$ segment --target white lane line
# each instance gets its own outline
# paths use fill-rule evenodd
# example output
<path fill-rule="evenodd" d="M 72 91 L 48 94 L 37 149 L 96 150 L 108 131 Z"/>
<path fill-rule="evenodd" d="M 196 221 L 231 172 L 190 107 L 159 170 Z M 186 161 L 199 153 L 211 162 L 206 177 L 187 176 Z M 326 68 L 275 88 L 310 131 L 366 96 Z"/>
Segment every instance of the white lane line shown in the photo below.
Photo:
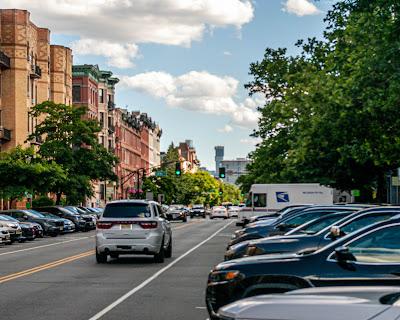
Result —
<path fill-rule="evenodd" d="M 116 300 L 108 306 L 89 319 L 90 320 L 97 320 L 99 319 L 117 306 L 123 302 L 131 296 L 146 286 L 176 264 L 188 255 L 200 247 L 213 238 L 219 233 L 225 229 L 234 222 L 231 221 L 204 240 L 183 254 L 163 268 L 144 281 L 139 285 L 128 292 Z"/>
<path fill-rule="evenodd" d="M 71 242 L 87 239 L 95 237 L 94 235 L 92 236 L 84 237 L 71 239 L 71 240 L 62 241 L 54 243 L 29 248 L 12 251 L 3 253 L 0 253 L 0 256 L 13 254 L 16 253 L 34 250 L 47 247 L 58 245 Z"/>

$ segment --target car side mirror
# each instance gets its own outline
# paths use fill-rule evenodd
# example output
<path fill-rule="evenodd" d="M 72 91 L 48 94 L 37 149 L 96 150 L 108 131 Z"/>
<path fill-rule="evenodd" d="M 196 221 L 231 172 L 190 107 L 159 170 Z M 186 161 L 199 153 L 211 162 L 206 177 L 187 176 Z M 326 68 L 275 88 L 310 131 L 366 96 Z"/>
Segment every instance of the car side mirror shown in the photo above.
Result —
<path fill-rule="evenodd" d="M 341 233 L 340 227 L 336 226 L 332 226 L 330 232 L 330 238 L 335 239 L 339 237 L 340 237 L 340 233 Z"/>
<path fill-rule="evenodd" d="M 344 233 L 339 226 L 332 226 L 330 231 L 329 236 L 332 240 L 335 240 L 343 236 L 344 234 Z"/>
<path fill-rule="evenodd" d="M 340 263 L 344 264 L 351 261 L 356 261 L 356 260 L 355 256 L 351 253 L 348 247 L 346 247 L 342 246 L 335 249 L 335 254 L 336 260 Z"/>

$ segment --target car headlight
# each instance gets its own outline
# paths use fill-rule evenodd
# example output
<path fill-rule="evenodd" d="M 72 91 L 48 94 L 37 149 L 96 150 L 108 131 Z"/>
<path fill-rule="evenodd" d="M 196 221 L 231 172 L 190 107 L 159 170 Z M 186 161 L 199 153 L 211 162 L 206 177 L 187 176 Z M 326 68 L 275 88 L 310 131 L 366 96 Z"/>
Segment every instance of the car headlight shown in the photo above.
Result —
<path fill-rule="evenodd" d="M 214 271 L 210 273 L 209 278 L 209 282 L 215 283 L 231 281 L 236 279 L 240 277 L 240 272 L 235 270 L 231 270 L 229 271 Z"/>
<path fill-rule="evenodd" d="M 265 251 L 262 249 L 254 245 L 250 245 L 250 247 L 249 245 L 246 251 L 246 255 L 248 256 L 252 256 L 265 254 Z"/>

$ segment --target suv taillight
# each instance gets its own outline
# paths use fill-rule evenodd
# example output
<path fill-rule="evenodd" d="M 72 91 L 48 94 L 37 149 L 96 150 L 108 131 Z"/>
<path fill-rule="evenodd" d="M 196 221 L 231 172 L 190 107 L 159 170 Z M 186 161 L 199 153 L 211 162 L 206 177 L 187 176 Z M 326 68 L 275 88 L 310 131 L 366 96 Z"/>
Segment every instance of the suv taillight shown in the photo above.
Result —
<path fill-rule="evenodd" d="M 109 229 L 111 228 L 113 224 L 109 222 L 99 222 L 99 220 L 96 224 L 97 229 Z"/>
<path fill-rule="evenodd" d="M 144 229 L 152 229 L 157 228 L 157 222 L 153 221 L 154 222 L 139 222 L 139 225 Z"/>

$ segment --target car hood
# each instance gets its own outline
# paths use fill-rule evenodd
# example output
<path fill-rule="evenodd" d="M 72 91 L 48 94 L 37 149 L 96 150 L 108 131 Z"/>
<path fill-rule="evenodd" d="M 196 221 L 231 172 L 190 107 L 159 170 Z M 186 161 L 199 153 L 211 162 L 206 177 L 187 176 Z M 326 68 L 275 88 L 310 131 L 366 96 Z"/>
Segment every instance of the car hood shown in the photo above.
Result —
<path fill-rule="evenodd" d="M 249 228 L 260 227 L 270 225 L 279 219 L 275 218 L 272 218 L 270 219 L 264 220 L 260 220 L 247 225 L 248 226 L 244 229 Z"/>
<path fill-rule="evenodd" d="M 261 255 L 241 258 L 229 261 L 222 262 L 215 267 L 215 270 L 220 270 L 233 269 L 236 267 L 245 266 L 250 264 L 263 263 L 274 263 L 293 260 L 292 261 L 298 260 L 302 257 L 292 253 L 290 254 L 281 254 Z"/>
<path fill-rule="evenodd" d="M 285 320 L 289 319 L 302 320 L 318 320 L 322 319 L 331 320 L 340 320 L 344 319 L 361 320 L 368 320 L 390 308 L 390 306 L 377 304 L 368 304 L 370 300 L 353 297 L 341 296 L 326 296 L 310 295 L 300 296 L 278 295 L 258 296 L 242 300 L 228 305 L 220 309 L 220 315 L 237 319 L 244 319 Z M 400 308 L 398 308 L 397 315 L 400 315 Z"/>
<path fill-rule="evenodd" d="M 250 244 L 266 244 L 281 243 L 279 244 L 289 243 L 298 242 L 307 237 L 307 235 L 294 235 L 292 236 L 278 236 L 263 238 L 255 240 L 252 240 Z"/>

